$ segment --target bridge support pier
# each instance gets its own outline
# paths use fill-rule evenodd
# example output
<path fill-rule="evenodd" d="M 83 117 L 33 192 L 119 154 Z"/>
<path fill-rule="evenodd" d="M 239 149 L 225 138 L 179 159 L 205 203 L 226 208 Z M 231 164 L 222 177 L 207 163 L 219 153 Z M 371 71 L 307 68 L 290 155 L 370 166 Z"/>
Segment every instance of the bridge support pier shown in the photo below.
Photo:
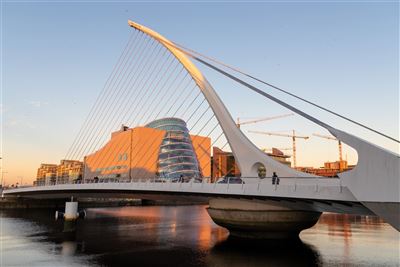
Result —
<path fill-rule="evenodd" d="M 299 233 L 303 230 L 312 227 L 318 220 L 321 214 L 320 212 L 292 210 L 288 208 L 271 201 L 248 200 L 238 199 L 211 199 L 207 211 L 215 223 L 228 229 L 231 235 L 235 237 L 259 239 L 279 239 L 298 238 Z"/>
<path fill-rule="evenodd" d="M 65 205 L 65 210 L 64 217 L 65 221 L 74 221 L 79 218 L 78 207 L 78 202 L 74 202 L 72 199 L 70 202 L 66 202 Z"/>
<path fill-rule="evenodd" d="M 56 210 L 55 218 L 58 219 L 64 218 L 64 232 L 72 232 L 76 230 L 76 220 L 79 218 L 83 218 L 86 216 L 86 212 L 84 210 L 78 211 L 78 202 L 73 200 L 73 197 L 71 197 L 71 201 L 69 201 L 65 202 L 65 211 L 64 213 L 57 211 Z"/>

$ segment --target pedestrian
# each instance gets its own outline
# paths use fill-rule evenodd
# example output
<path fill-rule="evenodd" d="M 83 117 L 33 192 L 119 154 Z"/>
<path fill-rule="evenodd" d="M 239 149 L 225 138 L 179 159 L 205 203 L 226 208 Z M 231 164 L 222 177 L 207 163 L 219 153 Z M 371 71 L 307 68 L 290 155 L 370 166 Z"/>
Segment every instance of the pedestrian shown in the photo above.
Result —
<path fill-rule="evenodd" d="M 278 185 L 279 183 L 279 178 L 276 173 L 277 172 L 273 172 L 272 179 L 272 183 L 273 185 L 276 184 Z"/>

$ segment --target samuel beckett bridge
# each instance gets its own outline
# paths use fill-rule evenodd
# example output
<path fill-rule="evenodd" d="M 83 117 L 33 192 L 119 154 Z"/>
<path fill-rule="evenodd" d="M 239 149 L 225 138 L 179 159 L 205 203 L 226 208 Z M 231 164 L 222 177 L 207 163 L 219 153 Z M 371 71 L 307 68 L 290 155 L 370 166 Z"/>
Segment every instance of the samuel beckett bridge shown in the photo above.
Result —
<path fill-rule="evenodd" d="M 249 83 L 249 80 L 261 83 L 347 121 L 374 132 L 396 143 L 400 141 L 234 68 L 175 43 L 146 27 L 129 20 L 129 25 L 133 30 L 129 40 L 111 74 L 69 150 L 65 158 L 70 163 L 82 161 L 82 174 L 74 180 L 69 179 L 67 174 L 47 179 L 36 186 L 3 190 L 3 195 L 40 199 L 63 199 L 89 197 L 95 198 L 182 199 L 209 200 L 208 213 L 216 223 L 230 230 L 231 234 L 240 236 L 274 238 L 293 236 L 316 223 L 323 212 L 377 215 L 400 231 L 399 156 L 349 133 L 340 130 L 296 108 Z M 255 146 L 237 126 L 215 90 L 191 60 L 203 65 L 327 130 L 338 140 L 355 149 L 358 155 L 358 164 L 351 170 L 341 172 L 334 178 L 322 177 L 303 172 L 275 160 Z M 226 177 L 221 181 L 206 179 L 222 166 L 211 159 L 213 147 L 233 152 L 237 177 Z M 64 217 L 67 221 L 77 219 L 77 201 L 67 201 Z M 121 126 L 120 131 L 111 132 Z"/>

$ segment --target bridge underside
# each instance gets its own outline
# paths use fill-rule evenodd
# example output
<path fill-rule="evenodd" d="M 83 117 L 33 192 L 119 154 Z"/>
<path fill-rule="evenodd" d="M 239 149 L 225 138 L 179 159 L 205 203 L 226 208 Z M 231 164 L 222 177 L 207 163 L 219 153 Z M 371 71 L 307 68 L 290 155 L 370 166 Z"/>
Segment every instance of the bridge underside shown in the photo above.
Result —
<path fill-rule="evenodd" d="M 259 201 L 264 203 L 277 204 L 295 210 L 342 213 L 350 214 L 371 215 L 375 214 L 360 202 L 306 199 L 277 197 L 259 196 L 248 196 L 232 194 L 216 194 L 185 192 L 176 192 L 154 191 L 150 192 L 145 190 L 107 190 L 96 189 L 84 190 L 80 189 L 78 190 L 59 190 L 27 192 L 20 192 L 17 194 L 8 194 L 8 196 L 14 196 L 23 198 L 40 199 L 68 199 L 72 196 L 77 199 L 82 198 L 89 198 L 100 199 L 109 198 L 132 199 L 167 200 L 198 201 L 202 201 L 206 202 L 212 199 L 220 198 L 227 199 L 238 199 Z"/>

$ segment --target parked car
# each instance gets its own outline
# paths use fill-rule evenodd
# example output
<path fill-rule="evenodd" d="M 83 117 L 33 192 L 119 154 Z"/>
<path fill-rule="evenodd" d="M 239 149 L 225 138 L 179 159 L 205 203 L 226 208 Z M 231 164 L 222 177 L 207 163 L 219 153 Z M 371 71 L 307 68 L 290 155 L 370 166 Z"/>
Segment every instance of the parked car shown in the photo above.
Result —
<path fill-rule="evenodd" d="M 244 181 L 239 177 L 222 177 L 224 178 L 217 182 L 218 183 L 222 183 L 237 184 L 241 184 L 243 183 L 244 185 Z"/>

